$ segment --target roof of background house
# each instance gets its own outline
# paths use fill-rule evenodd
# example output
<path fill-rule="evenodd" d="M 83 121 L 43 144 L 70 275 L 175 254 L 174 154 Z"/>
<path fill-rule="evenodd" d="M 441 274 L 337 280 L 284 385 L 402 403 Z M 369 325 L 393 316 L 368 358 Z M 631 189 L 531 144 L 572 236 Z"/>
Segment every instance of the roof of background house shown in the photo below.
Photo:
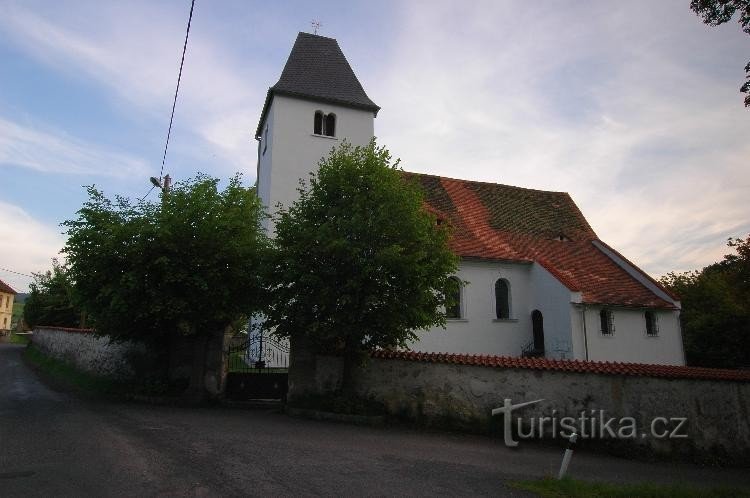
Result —
<path fill-rule="evenodd" d="M 430 175 L 404 172 L 404 176 L 414 180 L 423 188 L 428 208 L 439 217 L 450 223 L 453 231 L 450 246 L 460 257 L 503 261 L 536 262 L 545 268 L 570 290 L 580 292 L 584 303 L 637 307 L 675 308 L 675 304 L 661 298 L 632 276 L 593 243 L 599 239 L 568 193 L 536 190 L 490 183 L 453 179 Z M 671 294 L 649 277 L 650 282 L 669 295 Z"/>
<path fill-rule="evenodd" d="M 0 281 L 0 292 L 15 294 L 17 294 L 18 293 L 7 284 L 1 280 Z"/>
<path fill-rule="evenodd" d="M 278 82 L 269 88 L 256 132 L 256 137 L 260 137 L 262 124 L 270 106 L 273 95 L 284 95 L 326 102 L 371 111 L 376 114 L 380 108 L 368 97 L 335 39 L 307 33 L 300 32 L 295 42 Z"/>

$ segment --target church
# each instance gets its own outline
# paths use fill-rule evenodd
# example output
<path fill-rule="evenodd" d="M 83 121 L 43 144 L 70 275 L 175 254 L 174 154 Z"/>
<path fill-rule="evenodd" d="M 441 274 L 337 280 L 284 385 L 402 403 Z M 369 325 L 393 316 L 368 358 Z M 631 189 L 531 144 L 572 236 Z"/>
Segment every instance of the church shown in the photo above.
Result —
<path fill-rule="evenodd" d="M 678 365 L 685 365 L 681 331 L 679 299 L 598 237 L 568 193 L 545 191 L 483 182 L 404 172 L 424 188 L 426 208 L 453 228 L 450 246 L 461 259 L 456 277 L 461 284 L 456 306 L 449 309 L 447 327 L 420 332 L 411 349 L 415 351 Z M 374 121 L 381 109 L 367 95 L 335 39 L 299 32 L 278 82 L 268 90 L 254 138 L 258 141 L 257 192 L 265 207 L 270 210 L 279 203 L 288 207 L 296 198 L 299 178 L 306 178 L 324 156 L 344 139 L 355 145 L 367 145 L 374 135 Z"/>

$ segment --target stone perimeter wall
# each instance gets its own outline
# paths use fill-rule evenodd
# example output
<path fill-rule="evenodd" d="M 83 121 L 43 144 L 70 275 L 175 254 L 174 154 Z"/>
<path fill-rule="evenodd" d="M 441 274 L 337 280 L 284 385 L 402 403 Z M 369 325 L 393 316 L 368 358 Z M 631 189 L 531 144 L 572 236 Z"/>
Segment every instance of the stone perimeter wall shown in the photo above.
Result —
<path fill-rule="evenodd" d="M 135 378 L 143 373 L 143 370 L 152 367 L 155 359 L 153 355 L 144 344 L 132 342 L 112 342 L 108 337 L 95 334 L 91 329 L 74 329 L 43 327 L 38 327 L 33 330 L 32 342 L 39 350 L 49 356 L 72 364 L 84 371 L 98 375 L 120 380 L 127 380 Z"/>
<path fill-rule="evenodd" d="M 637 436 L 633 438 L 592 441 L 583 440 L 580 446 L 595 445 L 627 454 L 659 454 L 684 459 L 747 466 L 750 458 L 750 382 L 722 380 L 706 380 L 508 368 L 374 358 L 356 374 L 354 383 L 356 395 L 382 402 L 390 414 L 428 426 L 450 427 L 482 432 L 502 433 L 502 415 L 491 417 L 491 410 L 502 406 L 506 397 L 514 404 L 541 399 L 545 401 L 513 411 L 512 421 L 515 428 L 518 416 L 523 419 L 524 433 L 529 431 L 528 421 L 533 417 L 538 426 L 539 417 L 555 415 L 559 419 L 567 416 L 577 418 L 584 412 L 604 410 L 605 417 L 632 417 L 636 422 Z M 308 355 L 303 353 L 291 361 L 289 402 L 305 396 L 333 393 L 340 385 L 342 362 L 340 358 Z M 687 433 L 687 438 L 661 439 L 651 436 L 651 423 L 657 417 L 687 417 L 687 422 L 680 432 Z M 658 421 L 656 429 L 675 428 L 674 422 L 666 425 Z M 545 438 L 550 438 L 551 428 L 547 424 Z"/>

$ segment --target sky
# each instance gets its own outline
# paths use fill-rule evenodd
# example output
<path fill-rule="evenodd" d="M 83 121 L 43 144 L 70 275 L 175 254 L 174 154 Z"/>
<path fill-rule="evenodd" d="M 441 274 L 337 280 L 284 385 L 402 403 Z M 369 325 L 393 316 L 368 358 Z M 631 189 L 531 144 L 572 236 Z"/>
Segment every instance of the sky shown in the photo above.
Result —
<path fill-rule="evenodd" d="M 735 21 L 716 28 L 705 25 L 689 8 L 689 1 L 413 1 L 281 2 L 196 0 L 165 172 L 180 182 L 202 172 L 225 180 L 240 171 L 247 186 L 254 184 L 257 147 L 253 135 L 268 87 L 277 81 L 298 31 L 310 32 L 313 18 L 322 24 L 318 34 L 336 38 L 370 98 L 382 108 L 375 121 L 375 134 L 405 170 L 570 193 L 600 238 L 654 276 L 702 268 L 727 254 L 726 238 L 750 234 L 750 110 L 744 108 L 739 88 L 750 53 L 750 40 Z M 60 223 L 73 218 L 87 197 L 85 186 L 94 185 L 110 196 L 143 197 L 150 189 L 149 177 L 159 173 L 191 1 L 0 1 L 0 278 L 19 291 L 26 291 L 32 273 L 48 270 L 66 241 Z"/>

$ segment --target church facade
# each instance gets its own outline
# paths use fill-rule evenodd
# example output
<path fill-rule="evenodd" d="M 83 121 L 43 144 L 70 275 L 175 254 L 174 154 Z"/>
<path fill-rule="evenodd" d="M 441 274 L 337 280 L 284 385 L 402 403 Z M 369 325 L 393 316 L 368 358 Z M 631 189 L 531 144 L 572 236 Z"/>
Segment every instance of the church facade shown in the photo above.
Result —
<path fill-rule="evenodd" d="M 679 319 L 680 301 L 626 258 L 600 240 L 568 194 L 405 172 L 404 176 L 422 185 L 428 209 L 452 228 L 451 247 L 462 260 L 456 276 L 461 285 L 456 305 L 449 310 L 447 327 L 422 332 L 410 348 L 419 351 L 684 365 L 684 355 Z M 268 91 L 255 136 L 258 142 L 257 191 L 264 205 L 272 212 L 277 204 L 288 206 L 296 199 L 299 180 L 315 170 L 320 159 L 344 139 L 355 145 L 367 145 L 374 135 L 374 120 L 380 108 L 367 96 L 335 39 L 300 32 L 278 82 Z"/>

